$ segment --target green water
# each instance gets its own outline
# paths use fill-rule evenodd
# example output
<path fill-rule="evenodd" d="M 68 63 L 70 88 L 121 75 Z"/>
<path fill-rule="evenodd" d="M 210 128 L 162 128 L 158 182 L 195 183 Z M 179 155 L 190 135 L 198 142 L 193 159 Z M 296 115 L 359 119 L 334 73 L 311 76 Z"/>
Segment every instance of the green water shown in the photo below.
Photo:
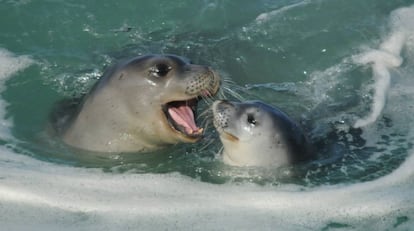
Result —
<path fill-rule="evenodd" d="M 393 18 L 393 10 L 414 5 L 414 0 L 302 0 L 253 0 L 102 1 L 55 0 L 0 0 L 0 63 L 6 50 L 17 57 L 28 56 L 34 64 L 3 79 L 1 95 L 5 121 L 11 121 L 10 131 L 6 131 L 10 138 L 1 137 L 0 144 L 14 155 L 28 157 L 33 160 L 13 169 L 14 158 L 0 157 L 0 168 L 8 170 L 17 176 L 24 175 L 26 170 L 45 164 L 50 170 L 38 168 L 52 179 L 55 171 L 81 184 L 74 189 L 83 193 L 83 178 L 99 179 L 106 182 L 113 177 L 133 178 L 124 185 L 145 184 L 147 173 L 155 174 L 160 182 L 171 173 L 190 178 L 196 182 L 225 188 L 228 184 L 268 187 L 277 192 L 278 188 L 291 184 L 301 187 L 297 191 L 313 189 L 324 186 L 354 185 L 387 177 L 410 157 L 414 127 L 412 120 L 414 91 L 412 76 L 414 69 L 414 39 L 412 27 L 412 9 Z M 230 167 L 223 164 L 218 155 L 221 145 L 208 116 L 197 118 L 207 129 L 205 138 L 197 144 L 180 144 L 161 151 L 145 154 L 119 154 L 101 155 L 70 150 L 47 132 L 48 117 L 55 103 L 64 98 L 78 97 L 87 92 L 107 67 L 121 59 L 149 53 L 176 54 L 190 58 L 194 63 L 212 66 L 225 80 L 220 97 L 231 99 L 259 99 L 282 109 L 304 127 L 317 151 L 317 158 L 298 166 L 276 169 Z M 412 223 L 413 215 L 412 208 L 407 210 L 391 207 L 379 220 L 390 225 L 384 227 L 406 230 L 406 223 Z M 383 226 L 367 217 L 364 221 L 352 219 L 344 221 L 338 218 L 324 218 L 314 226 L 321 230 L 358 229 L 355 224 Z M 390 75 L 390 85 L 386 90 L 385 99 L 379 100 L 375 97 L 376 87 L 380 87 L 380 80 L 372 66 L 383 61 L 387 64 L 378 73 Z M 385 102 L 380 114 L 373 123 L 361 128 L 353 128 L 355 121 L 368 115 L 374 103 Z M 401 200 L 408 205 L 413 201 L 407 198 L 413 185 L 409 180 L 407 191 L 392 191 L 391 202 Z M 376 49 L 387 52 L 366 63 L 356 61 L 355 57 Z M 75 210 L 75 221 L 97 221 L 89 217 L 90 208 Z M 405 40 L 390 42 L 396 46 L 386 50 L 384 43 L 390 37 L 400 33 L 405 36 Z M 101 195 L 102 188 L 90 185 L 96 204 L 109 198 Z M 15 192 L 39 192 L 38 188 L 25 182 L 26 177 L 18 178 L 27 189 Z M 401 65 L 388 65 L 387 53 L 401 57 Z M 0 199 L 9 192 L 2 187 L 6 179 L 15 178 L 0 175 Z M 102 177 L 95 172 L 86 172 L 86 176 L 74 174 L 92 169 L 109 174 Z M 307 227 L 283 223 L 291 229 L 301 230 Z M 58 208 L 70 193 L 62 197 L 56 196 Z M 11 199 L 6 201 L 3 208 L 15 208 Z M 128 213 L 128 228 L 137 227 Z M 9 68 L 0 64 L 0 78 Z M 69 181 L 61 184 L 62 188 L 71 188 Z M 203 103 L 199 111 L 206 110 L 210 106 Z M 216 188 L 207 188 L 205 193 L 216 192 Z M 413 171 L 407 171 L 404 176 L 411 176 Z M 133 186 L 124 190 L 135 191 Z M 121 208 L 123 203 L 113 203 Z M 67 168 L 74 170 L 66 174 Z M 33 182 L 38 179 L 34 173 Z M 237 97 L 230 89 L 242 97 Z"/>
<path fill-rule="evenodd" d="M 390 132 L 380 130 L 381 136 L 368 138 L 387 145 L 394 144 L 387 150 L 375 146 L 366 146 L 360 130 L 337 131 L 337 123 L 351 123 L 346 116 L 363 115 L 369 108 L 360 104 L 365 103 L 363 85 L 370 84 L 371 76 L 369 69 L 351 64 L 340 66 L 338 71 L 342 72 L 335 81 L 325 74 L 318 79 L 318 73 L 337 65 L 350 56 L 360 53 L 364 46 L 377 47 L 388 28 L 389 12 L 396 8 L 409 5 L 410 1 L 315 1 L 310 2 L 284 1 L 178 1 L 173 3 L 165 1 L 135 2 L 131 1 L 115 2 L 90 1 L 86 2 L 64 1 L 3 1 L 0 10 L 2 32 L 0 36 L 0 46 L 19 54 L 30 55 L 37 63 L 8 81 L 3 96 L 8 103 L 7 114 L 15 122 L 11 133 L 19 140 L 17 147 L 23 152 L 42 160 L 87 167 L 101 167 L 106 171 L 122 172 L 126 171 L 163 173 L 176 171 L 204 181 L 220 183 L 231 181 L 247 180 L 256 182 L 277 184 L 286 177 L 288 181 L 308 185 L 313 185 L 371 180 L 387 174 L 401 164 L 412 145 L 400 131 Z M 108 65 L 124 58 L 148 53 L 171 53 L 189 57 L 193 62 L 211 66 L 236 84 L 228 87 L 235 89 L 246 99 L 260 99 L 280 107 L 302 123 L 312 136 L 319 153 L 319 160 L 297 169 L 269 170 L 242 170 L 225 167 L 217 157 L 219 140 L 210 125 L 205 140 L 195 145 L 180 145 L 161 152 L 147 155 L 122 155 L 98 156 L 70 151 L 49 144 L 45 139 L 53 139 L 44 134 L 48 116 L 54 103 L 62 98 L 75 97 L 87 92 Z M 385 116 L 376 123 L 377 128 L 390 127 Z M 300 171 L 299 177 L 290 177 Z M 226 97 L 233 97 L 224 90 Z"/>

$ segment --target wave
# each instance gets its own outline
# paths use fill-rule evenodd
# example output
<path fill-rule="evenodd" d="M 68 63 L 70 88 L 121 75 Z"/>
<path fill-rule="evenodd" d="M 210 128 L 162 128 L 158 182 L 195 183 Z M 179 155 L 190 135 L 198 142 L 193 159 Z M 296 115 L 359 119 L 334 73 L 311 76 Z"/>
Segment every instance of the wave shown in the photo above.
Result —
<path fill-rule="evenodd" d="M 174 173 L 166 174 L 139 174 L 127 173 L 121 174 L 105 173 L 100 169 L 75 167 L 40 161 L 19 153 L 12 145 L 2 145 L 0 149 L 0 222 L 5 230 L 27 229 L 29 224 L 31 230 L 57 229 L 62 230 L 125 230 L 129 229 L 148 230 L 173 229 L 180 230 L 275 230 L 307 230 L 338 228 L 357 229 L 361 230 L 408 229 L 414 225 L 414 221 L 408 214 L 414 214 L 414 200 L 412 193 L 414 186 L 414 154 L 409 155 L 403 164 L 390 174 L 370 182 L 308 188 L 296 185 L 286 184 L 280 186 L 229 183 L 218 185 L 206 183 Z M 376 106 L 380 109 L 385 105 L 384 96 L 390 86 L 388 82 L 390 69 L 402 65 L 400 55 L 406 41 L 413 36 L 406 31 L 406 24 L 399 24 L 398 20 L 411 23 L 414 7 L 396 10 L 391 17 L 391 24 L 394 29 L 377 51 L 370 51 L 355 58 L 361 65 L 372 65 L 378 98 L 374 96 L 373 118 L 377 118 Z M 5 81 L 36 62 L 27 56 L 17 56 L 6 50 L 0 48 L 0 90 L 5 90 Z M 12 122 L 6 118 L 6 101 L 0 98 L 1 138 L 7 140 L 12 138 L 10 130 Z M 363 118 L 359 124 L 364 126 L 370 123 L 371 119 Z"/>
<path fill-rule="evenodd" d="M 375 81 L 374 86 L 375 91 L 370 114 L 363 118 L 359 119 L 355 122 L 354 127 L 364 127 L 376 121 L 381 114 L 386 102 L 387 92 L 390 86 L 391 80 L 390 69 L 398 67 L 404 62 L 400 55 L 405 44 L 407 44 L 407 40 L 412 39 L 414 34 L 414 26 L 408 22 L 412 22 L 414 19 L 414 8 L 411 7 L 397 9 L 392 13 L 390 19 L 391 33 L 380 45 L 379 49 L 368 51 L 354 57 L 354 61 L 359 64 L 366 65 L 370 65 L 372 68 L 372 73 L 374 81 Z"/>

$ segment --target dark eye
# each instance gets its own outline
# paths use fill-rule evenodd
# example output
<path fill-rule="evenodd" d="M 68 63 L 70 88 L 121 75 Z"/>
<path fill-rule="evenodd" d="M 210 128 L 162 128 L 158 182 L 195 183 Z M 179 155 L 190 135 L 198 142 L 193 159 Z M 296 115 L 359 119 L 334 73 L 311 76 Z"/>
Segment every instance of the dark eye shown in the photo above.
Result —
<path fill-rule="evenodd" d="M 257 122 L 253 115 L 249 114 L 247 118 L 247 122 L 252 125 L 256 125 Z"/>
<path fill-rule="evenodd" d="M 156 77 L 163 77 L 167 75 L 168 73 L 172 68 L 172 67 L 166 64 L 162 63 L 161 64 L 157 64 L 153 67 L 150 70 L 150 74 Z"/>

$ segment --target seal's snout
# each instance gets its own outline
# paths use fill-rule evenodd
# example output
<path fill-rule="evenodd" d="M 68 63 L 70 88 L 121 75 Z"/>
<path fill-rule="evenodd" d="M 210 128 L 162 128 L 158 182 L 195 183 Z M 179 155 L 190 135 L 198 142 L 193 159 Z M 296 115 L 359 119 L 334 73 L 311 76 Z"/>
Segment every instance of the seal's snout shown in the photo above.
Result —
<path fill-rule="evenodd" d="M 232 123 L 231 123 L 233 115 L 234 115 L 235 106 L 232 102 L 225 100 L 219 100 L 214 102 L 212 106 L 213 116 L 213 123 L 220 136 L 221 140 L 226 140 L 234 143 L 239 141 L 239 138 L 234 134 L 232 130 L 234 129 Z"/>
<path fill-rule="evenodd" d="M 215 95 L 218 91 L 220 87 L 221 81 L 221 79 L 218 73 L 213 70 L 209 67 L 208 67 L 210 79 L 209 90 L 210 95 Z"/>
<path fill-rule="evenodd" d="M 189 64 L 184 67 L 184 74 L 181 78 L 185 87 L 184 94 L 171 101 L 166 102 L 162 105 L 162 109 L 172 130 L 182 135 L 186 141 L 195 141 L 201 138 L 204 130 L 198 126 L 196 122 L 197 114 L 197 104 L 200 99 L 211 97 L 218 92 L 220 84 L 220 76 L 209 67 L 200 65 Z M 179 89 L 184 89 L 180 87 Z"/>
<path fill-rule="evenodd" d="M 210 67 L 202 66 L 192 65 L 196 71 L 188 80 L 186 88 L 185 93 L 189 95 L 202 96 L 210 97 L 214 95 L 218 92 L 220 85 L 220 76 L 214 71 Z"/>
<path fill-rule="evenodd" d="M 218 100 L 213 103 L 212 108 L 213 109 L 214 125 L 217 129 L 222 130 L 228 127 L 229 125 L 229 120 L 231 112 L 234 107 L 232 103 L 228 101 L 224 100 Z"/>

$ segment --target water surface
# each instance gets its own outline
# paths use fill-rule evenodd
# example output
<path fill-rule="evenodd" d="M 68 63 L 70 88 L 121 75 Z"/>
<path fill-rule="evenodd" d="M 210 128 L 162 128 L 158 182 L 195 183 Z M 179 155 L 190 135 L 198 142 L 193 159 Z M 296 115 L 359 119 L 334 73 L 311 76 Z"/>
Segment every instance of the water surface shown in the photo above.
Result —
<path fill-rule="evenodd" d="M 0 1 L 0 88 L 1 92 L 0 161 L 0 221 L 6 230 L 19 230 L 31 223 L 31 229 L 90 230 L 154 230 L 167 229 L 190 230 L 210 229 L 217 230 L 338 230 L 409 230 L 413 225 L 414 208 L 413 203 L 414 176 L 412 151 L 414 83 L 412 79 L 414 68 L 414 12 L 413 1 L 358 0 L 272 1 L 151 1 L 145 2 L 123 1 L 8 1 Z M 141 155 L 96 155 L 75 152 L 66 148 L 46 132 L 48 116 L 55 102 L 64 98 L 77 97 L 87 92 L 108 66 L 120 59 L 148 53 L 171 53 L 188 57 L 195 63 L 210 65 L 232 83 L 226 83 L 222 97 L 263 100 L 282 109 L 302 124 L 319 152 L 317 159 L 301 166 L 279 169 L 237 168 L 225 166 L 217 155 L 221 145 L 210 123 L 206 122 L 207 130 L 205 139 L 198 144 L 178 145 L 162 151 Z M 236 97 L 229 89 L 236 91 L 241 97 Z"/>

